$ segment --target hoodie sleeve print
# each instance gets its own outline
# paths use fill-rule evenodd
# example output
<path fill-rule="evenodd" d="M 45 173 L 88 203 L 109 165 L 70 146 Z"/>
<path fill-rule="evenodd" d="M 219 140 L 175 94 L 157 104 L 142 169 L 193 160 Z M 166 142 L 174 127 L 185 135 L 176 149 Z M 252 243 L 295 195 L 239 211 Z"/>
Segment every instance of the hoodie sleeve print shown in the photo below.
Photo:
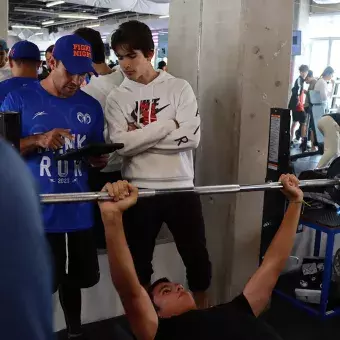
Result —
<path fill-rule="evenodd" d="M 150 151 L 157 153 L 168 153 L 168 154 L 181 152 L 198 148 L 200 140 L 200 117 L 196 97 L 189 83 L 186 81 L 181 93 L 176 110 L 176 119 L 180 127 L 174 131 L 163 139 L 153 147 Z"/>
<path fill-rule="evenodd" d="M 176 123 L 172 120 L 154 122 L 141 129 L 137 129 L 133 131 L 128 131 L 128 122 L 121 108 L 118 103 L 114 98 L 116 94 L 115 92 L 111 92 L 106 103 L 105 116 L 108 126 L 109 136 L 111 143 L 123 143 L 125 147 L 117 152 L 120 156 L 131 157 L 143 152 L 151 148 L 170 133 L 176 129 Z"/>

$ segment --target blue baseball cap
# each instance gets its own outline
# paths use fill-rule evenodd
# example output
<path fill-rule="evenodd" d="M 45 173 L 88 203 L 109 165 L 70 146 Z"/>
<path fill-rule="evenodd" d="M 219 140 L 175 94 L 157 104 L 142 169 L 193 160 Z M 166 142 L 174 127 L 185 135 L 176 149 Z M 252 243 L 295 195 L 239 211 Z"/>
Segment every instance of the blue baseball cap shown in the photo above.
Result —
<path fill-rule="evenodd" d="M 54 58 L 61 61 L 69 73 L 74 75 L 78 74 L 89 73 L 93 73 L 98 76 L 92 65 L 92 54 L 91 45 L 86 41 L 77 35 L 73 34 L 64 36 L 57 40 L 52 53 Z"/>
<path fill-rule="evenodd" d="M 37 61 L 41 61 L 41 58 L 39 49 L 37 45 L 33 43 L 26 40 L 22 41 L 20 41 L 14 44 L 10 51 L 9 56 L 10 58 L 15 60 L 18 59 L 27 59 Z"/>
<path fill-rule="evenodd" d="M 8 52 L 9 49 L 8 48 L 7 42 L 3 39 L 0 39 L 0 51 L 4 51 Z"/>

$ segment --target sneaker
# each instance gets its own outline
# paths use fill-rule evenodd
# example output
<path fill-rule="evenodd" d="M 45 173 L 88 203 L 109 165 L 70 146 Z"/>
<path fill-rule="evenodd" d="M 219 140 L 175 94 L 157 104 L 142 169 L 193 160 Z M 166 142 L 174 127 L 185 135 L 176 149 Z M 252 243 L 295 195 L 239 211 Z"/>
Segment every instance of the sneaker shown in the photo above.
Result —
<path fill-rule="evenodd" d="M 307 138 L 303 138 L 301 143 L 300 147 L 303 153 L 304 152 L 307 150 Z"/>

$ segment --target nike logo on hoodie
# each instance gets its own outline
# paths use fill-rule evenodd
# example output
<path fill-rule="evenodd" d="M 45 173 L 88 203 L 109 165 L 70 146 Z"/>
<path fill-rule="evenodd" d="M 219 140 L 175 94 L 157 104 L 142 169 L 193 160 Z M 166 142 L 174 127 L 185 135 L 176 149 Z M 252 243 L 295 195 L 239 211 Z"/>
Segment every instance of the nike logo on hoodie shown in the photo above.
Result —
<path fill-rule="evenodd" d="M 155 121 L 157 121 L 157 114 L 159 113 L 170 105 L 171 104 L 168 104 L 160 108 L 156 108 L 159 104 L 160 98 L 154 98 L 156 99 L 148 100 L 150 99 L 141 100 L 140 102 L 136 101 L 136 108 L 132 111 L 131 116 L 135 121 L 135 122 L 143 124 L 144 126 L 149 124 Z M 138 112 L 140 113 L 139 116 L 139 122 L 138 119 Z M 150 101 L 151 103 L 151 109 L 150 106 Z"/>

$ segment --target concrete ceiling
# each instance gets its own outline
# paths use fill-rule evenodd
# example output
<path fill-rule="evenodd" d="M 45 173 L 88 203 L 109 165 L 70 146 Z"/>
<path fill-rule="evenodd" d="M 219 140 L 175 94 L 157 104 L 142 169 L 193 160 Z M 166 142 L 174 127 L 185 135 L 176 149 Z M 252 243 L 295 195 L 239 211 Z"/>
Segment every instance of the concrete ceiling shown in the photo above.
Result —
<path fill-rule="evenodd" d="M 9 26 L 28 26 L 49 28 L 50 32 L 56 32 L 60 28 L 66 28 L 73 25 L 92 25 L 100 23 L 110 19 L 114 19 L 118 22 L 123 19 L 127 19 L 141 15 L 157 16 L 167 14 L 169 9 L 168 4 L 157 4 L 148 0 L 67 0 L 63 3 L 52 7 L 45 6 L 52 0 L 9 0 Z M 61 16 L 70 15 L 83 16 L 78 18 L 62 18 Z M 91 19 L 81 18 L 84 16 L 91 16 Z M 110 12 L 110 10 L 115 10 L 115 12 Z M 49 21 L 51 23 L 42 24 Z"/>

